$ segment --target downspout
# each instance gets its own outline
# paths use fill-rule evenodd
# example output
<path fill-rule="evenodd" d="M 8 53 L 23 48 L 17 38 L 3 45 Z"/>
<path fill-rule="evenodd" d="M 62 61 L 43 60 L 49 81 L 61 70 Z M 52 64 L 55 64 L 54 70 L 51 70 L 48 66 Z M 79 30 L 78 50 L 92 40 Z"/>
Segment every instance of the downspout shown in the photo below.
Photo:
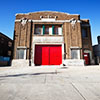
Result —
<path fill-rule="evenodd" d="M 30 38 L 29 51 L 29 66 L 31 66 L 31 51 L 32 39 L 32 21 L 29 23 L 31 24 L 30 27 Z"/>

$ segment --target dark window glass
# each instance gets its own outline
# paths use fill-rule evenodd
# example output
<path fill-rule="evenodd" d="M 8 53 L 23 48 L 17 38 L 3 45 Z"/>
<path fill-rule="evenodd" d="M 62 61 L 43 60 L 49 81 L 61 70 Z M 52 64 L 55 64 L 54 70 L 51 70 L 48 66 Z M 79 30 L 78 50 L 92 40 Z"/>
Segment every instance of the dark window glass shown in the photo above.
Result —
<path fill-rule="evenodd" d="M 88 37 L 87 32 L 88 34 L 87 29 L 88 28 L 82 28 L 82 36 L 83 38 Z"/>
<path fill-rule="evenodd" d="M 42 27 L 40 26 L 35 26 L 35 34 L 39 35 L 40 34 L 42 33 Z"/>
<path fill-rule="evenodd" d="M 45 34 L 49 34 L 49 26 L 45 26 Z"/>
<path fill-rule="evenodd" d="M 11 51 L 8 51 L 8 56 L 11 56 Z"/>
<path fill-rule="evenodd" d="M 59 34 L 59 26 L 54 26 L 54 34 Z"/>
<path fill-rule="evenodd" d="M 8 42 L 8 46 L 11 47 L 12 45 L 12 43 L 10 42 Z"/>

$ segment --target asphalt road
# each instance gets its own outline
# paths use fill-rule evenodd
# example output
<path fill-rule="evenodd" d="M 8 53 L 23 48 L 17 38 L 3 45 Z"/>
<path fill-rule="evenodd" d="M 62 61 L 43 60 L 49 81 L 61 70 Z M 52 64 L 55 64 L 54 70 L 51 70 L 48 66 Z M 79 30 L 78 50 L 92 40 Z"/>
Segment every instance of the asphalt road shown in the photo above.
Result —
<path fill-rule="evenodd" d="M 48 67 L 0 67 L 0 100 L 100 100 L 100 66 L 74 67 L 65 67 L 67 68 L 61 67 L 50 67 L 46 66 Z"/>

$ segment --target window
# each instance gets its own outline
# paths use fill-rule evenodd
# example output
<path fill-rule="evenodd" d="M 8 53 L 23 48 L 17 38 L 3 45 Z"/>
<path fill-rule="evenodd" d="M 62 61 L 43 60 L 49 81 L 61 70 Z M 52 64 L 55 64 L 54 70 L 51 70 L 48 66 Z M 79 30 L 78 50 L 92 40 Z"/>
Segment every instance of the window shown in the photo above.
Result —
<path fill-rule="evenodd" d="M 54 26 L 54 34 L 59 34 L 59 27 L 58 26 Z"/>
<path fill-rule="evenodd" d="M 87 29 L 88 28 L 82 28 L 82 37 L 85 38 L 89 36 L 86 34 L 88 34 Z"/>
<path fill-rule="evenodd" d="M 12 43 L 10 42 L 8 42 L 8 46 L 11 47 L 12 47 Z"/>
<path fill-rule="evenodd" d="M 8 51 L 8 56 L 11 56 L 11 51 Z"/>
<path fill-rule="evenodd" d="M 80 53 L 79 55 L 80 51 L 77 49 L 71 49 L 71 59 L 79 59 L 80 57 Z"/>
<path fill-rule="evenodd" d="M 19 59 L 25 59 L 25 52 L 26 50 L 22 48 L 23 49 L 18 48 L 17 51 L 17 53 L 16 58 Z"/>
<path fill-rule="evenodd" d="M 1 38 L 0 42 L 3 44 L 4 42 L 4 38 Z"/>
<path fill-rule="evenodd" d="M 38 35 L 62 35 L 62 29 L 61 25 L 35 25 L 35 33 L 33 34 Z"/>
<path fill-rule="evenodd" d="M 42 26 L 37 26 L 36 24 L 35 29 L 35 34 L 40 35 L 42 32 Z"/>
<path fill-rule="evenodd" d="M 44 34 L 49 34 L 49 26 L 45 26 L 45 30 Z"/>
<path fill-rule="evenodd" d="M 62 35 L 62 29 L 61 25 L 54 25 L 54 30 L 53 34 L 58 35 Z"/>

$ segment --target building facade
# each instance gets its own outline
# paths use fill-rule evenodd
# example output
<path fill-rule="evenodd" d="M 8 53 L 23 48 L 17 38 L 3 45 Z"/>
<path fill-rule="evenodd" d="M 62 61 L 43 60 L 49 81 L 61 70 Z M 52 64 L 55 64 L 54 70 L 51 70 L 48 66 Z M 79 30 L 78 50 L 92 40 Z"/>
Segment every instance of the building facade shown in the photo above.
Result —
<path fill-rule="evenodd" d="M 100 36 L 97 37 L 98 43 L 98 44 L 93 46 L 93 51 L 95 60 L 95 64 L 100 64 Z"/>
<path fill-rule="evenodd" d="M 91 32 L 89 20 L 84 20 L 80 19 L 80 15 L 74 14 L 74 15 L 61 12 L 49 11 L 43 11 L 39 12 L 36 12 L 24 14 L 16 14 L 15 24 L 14 35 L 14 48 L 13 63 L 16 62 L 23 62 L 25 65 L 25 62 L 32 65 L 61 65 L 71 60 L 71 62 L 76 60 L 77 61 L 85 59 L 87 61 L 85 62 L 91 63 L 92 58 L 93 56 L 92 47 Z"/>
<path fill-rule="evenodd" d="M 12 49 L 13 45 L 13 40 L 8 37 L 2 33 L 0 31 L 0 66 L 9 65 L 10 65 L 10 61 L 12 60 L 12 55 L 13 47 Z"/>

